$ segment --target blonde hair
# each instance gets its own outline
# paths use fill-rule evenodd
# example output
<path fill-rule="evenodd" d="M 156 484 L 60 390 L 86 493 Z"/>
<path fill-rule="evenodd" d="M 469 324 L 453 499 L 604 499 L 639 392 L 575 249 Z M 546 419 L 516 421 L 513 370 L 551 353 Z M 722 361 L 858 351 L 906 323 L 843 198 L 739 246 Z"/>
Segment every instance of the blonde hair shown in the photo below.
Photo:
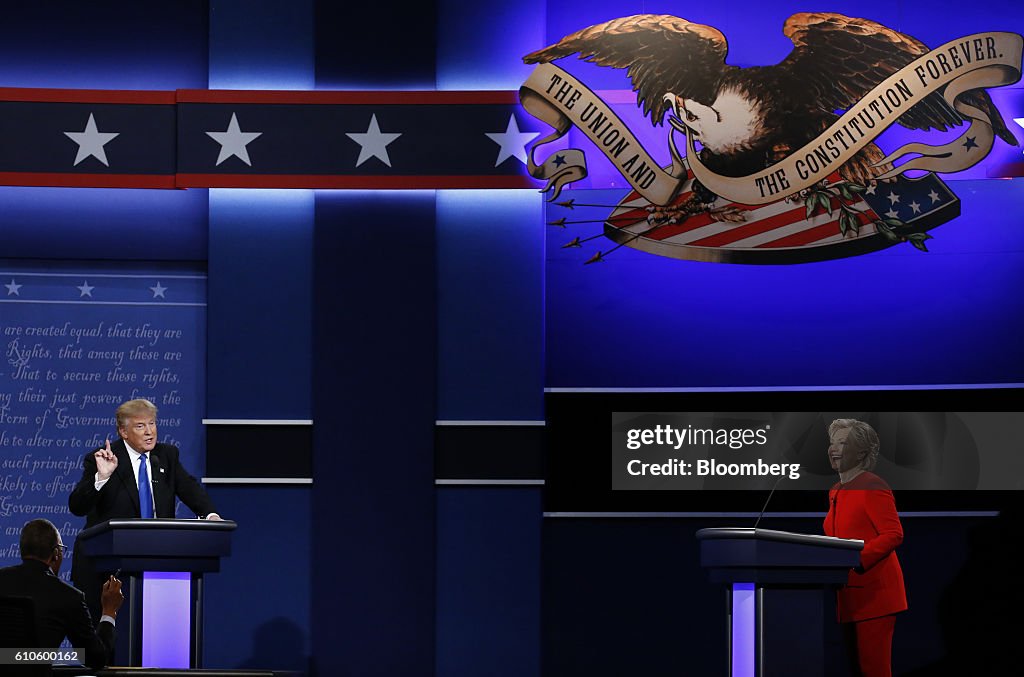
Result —
<path fill-rule="evenodd" d="M 871 425 L 859 419 L 835 419 L 829 426 L 828 431 L 830 440 L 836 430 L 843 429 L 849 429 L 847 443 L 852 441 L 858 450 L 867 452 L 860 464 L 864 470 L 870 471 L 876 466 L 879 455 L 880 446 L 879 437 Z"/>
<path fill-rule="evenodd" d="M 119 429 L 126 426 L 128 418 L 133 417 L 141 417 L 150 416 L 155 419 L 157 415 L 157 407 L 150 401 L 146 399 L 140 398 L 127 401 L 121 404 L 116 411 L 116 421 Z"/>

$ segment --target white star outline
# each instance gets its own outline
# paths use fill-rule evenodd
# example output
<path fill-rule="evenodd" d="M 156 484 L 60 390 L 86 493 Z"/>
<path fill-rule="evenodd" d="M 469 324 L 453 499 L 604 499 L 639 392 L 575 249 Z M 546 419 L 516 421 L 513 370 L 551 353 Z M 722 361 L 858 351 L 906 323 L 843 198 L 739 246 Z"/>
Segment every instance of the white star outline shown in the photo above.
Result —
<path fill-rule="evenodd" d="M 85 128 L 82 132 L 65 131 L 64 134 L 78 145 L 78 149 L 74 163 L 74 167 L 89 157 L 94 157 L 104 165 L 109 167 L 104 145 L 119 135 L 119 132 L 99 132 L 95 121 L 94 114 L 90 112 Z"/>
<path fill-rule="evenodd" d="M 514 157 L 525 165 L 527 161 L 525 145 L 540 134 L 536 132 L 520 132 L 515 114 L 510 114 L 505 132 L 485 133 L 488 138 L 499 145 L 498 156 L 494 166 L 498 166 L 508 158 Z"/>
<path fill-rule="evenodd" d="M 148 288 L 153 292 L 153 298 L 161 298 L 165 299 L 165 292 L 168 288 L 163 286 L 160 281 L 157 281 L 156 286 Z"/>
<path fill-rule="evenodd" d="M 375 114 L 372 114 L 367 131 L 362 133 L 346 133 L 347 137 L 360 145 L 360 152 L 355 166 L 358 167 L 371 158 L 377 158 L 390 168 L 392 166 L 386 147 L 400 137 L 402 133 L 385 133 L 381 131 Z"/>
<path fill-rule="evenodd" d="M 235 111 L 232 112 L 228 127 L 224 132 L 208 131 L 204 133 L 220 144 L 221 148 L 216 163 L 216 167 L 231 157 L 237 157 L 251 168 L 252 164 L 247 149 L 247 145 L 260 136 L 263 132 L 243 132 L 240 128 Z"/>

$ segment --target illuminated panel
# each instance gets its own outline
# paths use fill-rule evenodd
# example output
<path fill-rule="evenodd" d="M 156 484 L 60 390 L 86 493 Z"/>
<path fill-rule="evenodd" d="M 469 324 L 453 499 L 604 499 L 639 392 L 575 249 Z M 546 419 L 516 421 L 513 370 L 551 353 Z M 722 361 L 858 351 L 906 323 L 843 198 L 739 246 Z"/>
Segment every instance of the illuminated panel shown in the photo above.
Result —
<path fill-rule="evenodd" d="M 521 62 L 524 55 L 545 46 L 544 23 L 547 3 L 543 0 L 522 0 L 512 3 L 466 3 L 459 0 L 441 0 L 438 4 L 438 38 L 436 82 L 438 90 L 517 90 L 534 68 Z"/>
<path fill-rule="evenodd" d="M 148 667 L 189 669 L 190 637 L 191 572 L 144 572 L 143 577 L 142 665 Z"/>
<path fill-rule="evenodd" d="M 734 583 L 732 588 L 731 647 L 731 677 L 754 677 L 755 673 L 756 643 L 756 591 L 753 583 Z"/>
<path fill-rule="evenodd" d="M 544 255 L 543 197 L 533 190 L 441 190 L 437 192 L 437 229 L 438 301 L 438 415 L 440 419 L 476 420 L 543 419 L 543 297 Z M 495 382 L 503 384 L 501 388 L 490 387 Z"/>

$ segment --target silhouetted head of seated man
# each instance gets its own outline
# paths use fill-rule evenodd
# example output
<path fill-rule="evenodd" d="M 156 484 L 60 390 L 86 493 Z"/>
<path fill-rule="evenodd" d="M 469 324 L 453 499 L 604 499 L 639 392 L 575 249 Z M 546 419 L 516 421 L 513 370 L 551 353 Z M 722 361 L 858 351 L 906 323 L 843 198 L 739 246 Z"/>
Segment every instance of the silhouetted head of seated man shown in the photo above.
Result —
<path fill-rule="evenodd" d="M 66 637 L 73 647 L 84 650 L 84 655 L 78 658 L 91 668 L 101 668 L 110 662 L 115 642 L 115 618 L 124 598 L 121 592 L 121 582 L 112 576 L 103 585 L 101 596 L 102 616 L 98 625 L 94 627 L 83 593 L 58 577 L 67 550 L 56 527 L 46 519 L 35 519 L 25 524 L 20 535 L 21 564 L 0 569 L 0 595 L 30 597 L 34 603 L 34 616 L 38 649 L 57 649 Z"/>

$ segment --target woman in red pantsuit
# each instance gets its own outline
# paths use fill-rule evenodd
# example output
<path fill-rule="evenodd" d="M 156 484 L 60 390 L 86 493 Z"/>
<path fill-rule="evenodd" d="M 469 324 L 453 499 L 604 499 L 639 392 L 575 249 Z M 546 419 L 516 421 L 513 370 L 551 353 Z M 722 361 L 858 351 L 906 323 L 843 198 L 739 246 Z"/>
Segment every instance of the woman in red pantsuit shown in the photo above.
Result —
<path fill-rule="evenodd" d="M 829 426 L 829 462 L 841 479 L 829 492 L 829 510 L 824 523 L 824 532 L 830 536 L 863 540 L 865 544 L 860 556 L 860 565 L 850 571 L 847 584 L 837 592 L 837 611 L 854 674 L 864 677 L 891 677 L 891 648 L 896 614 L 907 609 L 903 575 L 895 550 L 903 540 L 903 532 L 891 490 L 885 481 L 870 471 L 876 464 L 880 446 L 877 434 L 869 424 L 853 419 L 838 419 Z"/>

